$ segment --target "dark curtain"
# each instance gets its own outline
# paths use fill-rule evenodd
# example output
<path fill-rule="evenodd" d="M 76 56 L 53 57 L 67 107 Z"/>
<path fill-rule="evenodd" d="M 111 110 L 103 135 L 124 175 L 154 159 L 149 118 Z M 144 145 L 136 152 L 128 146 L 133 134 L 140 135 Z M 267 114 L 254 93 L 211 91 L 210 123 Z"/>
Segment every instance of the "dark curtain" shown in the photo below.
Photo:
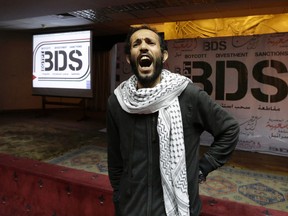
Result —
<path fill-rule="evenodd" d="M 93 98 L 88 100 L 88 109 L 99 112 L 105 112 L 106 108 L 107 100 L 110 94 L 110 65 L 109 67 L 110 61 L 110 55 L 109 51 L 97 51 L 93 53 L 93 59 L 92 68 L 93 78 L 94 96 Z"/>

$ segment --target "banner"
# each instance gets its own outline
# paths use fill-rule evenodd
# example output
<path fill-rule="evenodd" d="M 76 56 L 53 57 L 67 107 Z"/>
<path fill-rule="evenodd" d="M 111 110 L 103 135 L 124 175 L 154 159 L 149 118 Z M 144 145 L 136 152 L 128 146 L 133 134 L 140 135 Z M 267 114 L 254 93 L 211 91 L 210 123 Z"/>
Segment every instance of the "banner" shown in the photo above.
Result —
<path fill-rule="evenodd" d="M 202 88 L 218 103 L 234 116 L 238 121 L 241 127 L 240 138 L 237 149 L 260 152 L 279 155 L 288 156 L 288 101 L 287 97 L 288 91 L 288 33 L 238 37 L 205 38 L 173 40 L 167 41 L 169 57 L 164 67 L 173 72 L 178 73 L 191 78 L 194 83 Z M 130 77 L 131 73 L 130 67 L 126 62 L 123 44 L 118 44 L 116 76 L 116 85 Z M 210 134 L 204 133 L 201 138 L 201 144 L 206 145 L 210 145 L 213 138 Z"/>

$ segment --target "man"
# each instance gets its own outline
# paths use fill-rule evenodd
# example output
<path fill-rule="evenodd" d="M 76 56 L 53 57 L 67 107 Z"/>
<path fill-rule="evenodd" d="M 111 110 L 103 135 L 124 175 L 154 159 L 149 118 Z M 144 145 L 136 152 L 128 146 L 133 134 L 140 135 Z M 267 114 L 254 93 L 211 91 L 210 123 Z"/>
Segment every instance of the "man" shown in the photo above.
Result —
<path fill-rule="evenodd" d="M 116 216 L 178 216 L 199 215 L 201 208 L 198 182 L 204 181 L 208 173 L 223 165 L 228 160 L 238 141 L 239 125 L 222 107 L 217 104 L 203 91 L 198 88 L 187 78 L 163 69 L 163 64 L 169 56 L 164 41 L 157 32 L 147 26 L 132 29 L 127 38 L 125 51 L 127 61 L 131 66 L 134 75 L 118 86 L 108 100 L 107 124 L 108 140 L 108 168 L 110 181 L 114 191 L 114 199 Z M 199 160 L 199 149 L 200 135 L 205 130 L 214 135 L 214 141 L 201 159 Z"/>

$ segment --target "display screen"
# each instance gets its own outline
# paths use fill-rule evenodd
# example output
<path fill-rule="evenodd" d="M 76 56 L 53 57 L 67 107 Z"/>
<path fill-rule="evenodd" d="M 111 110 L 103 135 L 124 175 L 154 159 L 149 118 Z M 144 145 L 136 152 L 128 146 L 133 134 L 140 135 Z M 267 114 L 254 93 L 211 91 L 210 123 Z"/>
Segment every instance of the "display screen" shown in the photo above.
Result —
<path fill-rule="evenodd" d="M 32 94 L 35 95 L 54 96 L 79 97 L 93 97 L 92 87 L 91 58 L 92 33 L 89 29 L 84 31 L 79 31 L 58 33 L 54 33 L 33 35 L 33 63 L 32 86 Z"/>

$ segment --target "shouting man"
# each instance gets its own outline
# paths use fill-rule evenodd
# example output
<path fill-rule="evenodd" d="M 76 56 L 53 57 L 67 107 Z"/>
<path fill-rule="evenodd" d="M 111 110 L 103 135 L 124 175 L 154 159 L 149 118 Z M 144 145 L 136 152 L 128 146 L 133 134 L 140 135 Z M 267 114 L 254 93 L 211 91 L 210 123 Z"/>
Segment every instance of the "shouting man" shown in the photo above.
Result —
<path fill-rule="evenodd" d="M 127 61 L 131 66 L 133 74 L 129 79 L 118 86 L 108 100 L 107 124 L 108 144 L 108 168 L 110 181 L 114 191 L 115 212 L 117 216 L 194 216 L 200 215 L 201 203 L 199 195 L 199 183 L 205 181 L 207 174 L 225 164 L 231 155 L 238 141 L 239 125 L 231 115 L 215 102 L 211 100 L 209 95 L 192 83 L 190 79 L 163 69 L 163 63 L 168 59 L 168 52 L 163 38 L 153 29 L 147 26 L 142 26 L 138 28 L 132 28 L 127 37 L 125 52 Z M 215 137 L 207 152 L 199 159 L 200 136 L 204 130 L 208 132 Z"/>

